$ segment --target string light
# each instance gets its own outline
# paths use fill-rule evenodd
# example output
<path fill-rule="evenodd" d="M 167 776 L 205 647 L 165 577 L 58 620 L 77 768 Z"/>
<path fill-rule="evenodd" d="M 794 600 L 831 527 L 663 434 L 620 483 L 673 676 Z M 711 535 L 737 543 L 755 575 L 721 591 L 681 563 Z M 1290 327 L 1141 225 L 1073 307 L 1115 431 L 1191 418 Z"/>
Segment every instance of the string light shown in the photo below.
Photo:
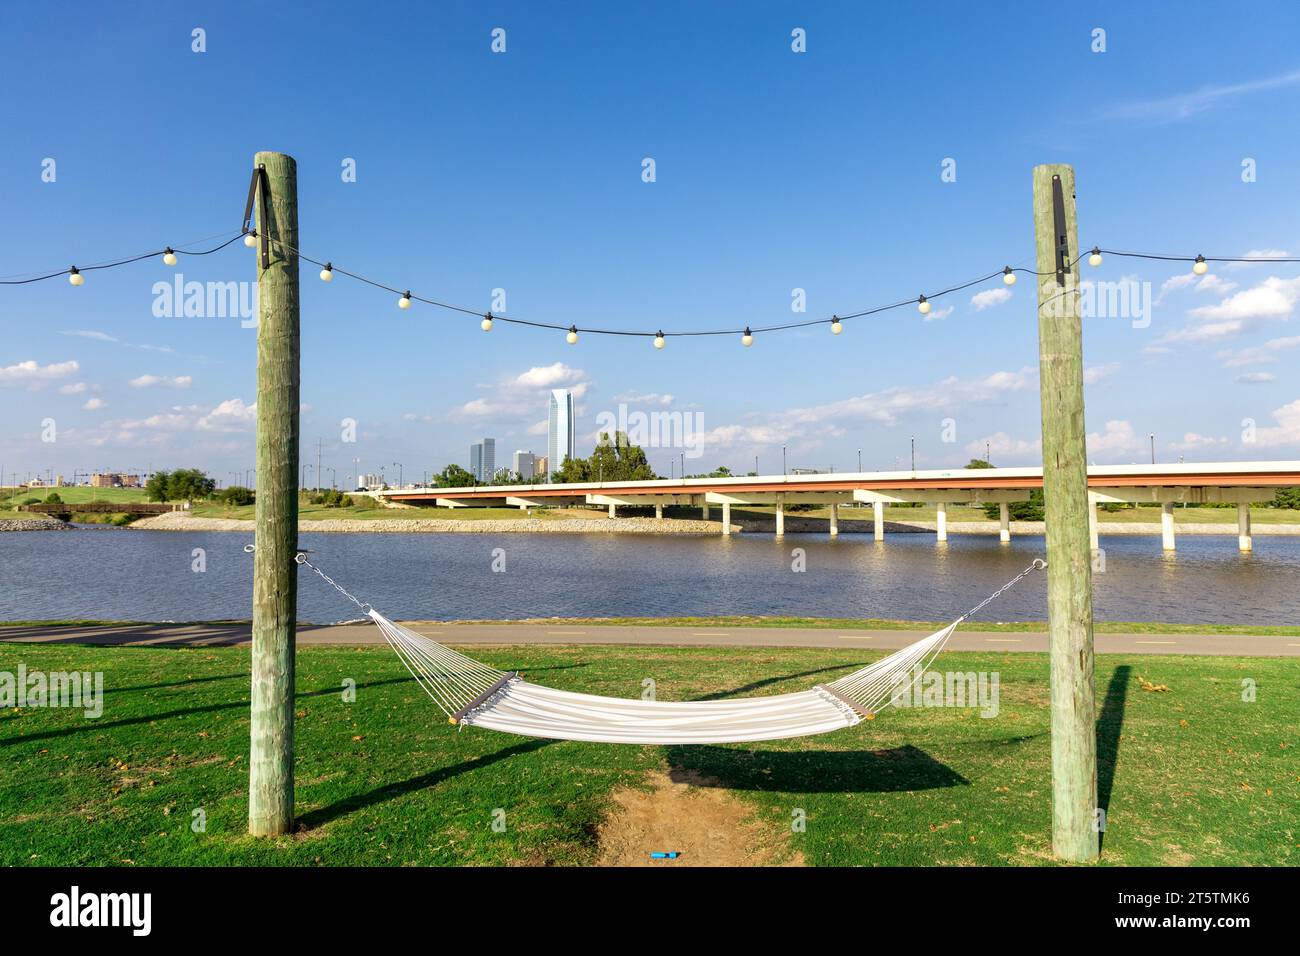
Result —
<path fill-rule="evenodd" d="M 254 248 L 257 243 L 257 234 L 256 230 L 251 230 L 245 234 L 243 240 L 244 245 L 249 248 Z"/>
<path fill-rule="evenodd" d="M 1006 286 L 1011 286 L 1015 284 L 1017 280 L 1017 276 L 1011 266 L 1007 265 L 1003 271 L 1003 281 Z"/>
<path fill-rule="evenodd" d="M 837 335 L 841 334 L 844 327 L 837 316 L 832 316 L 832 319 L 830 327 L 832 334 Z"/>
<path fill-rule="evenodd" d="M 741 338 L 741 342 L 744 347 L 750 347 L 753 343 L 753 335 L 751 329 L 747 326 L 744 330 Z"/>
<path fill-rule="evenodd" d="M 170 266 L 175 266 L 177 263 L 177 257 L 174 251 L 171 247 L 166 247 L 162 259 L 165 265 Z"/>
<path fill-rule="evenodd" d="M 1192 268 L 1193 273 L 1197 275 L 1203 275 L 1207 273 L 1209 267 L 1208 263 L 1203 256 L 1198 254 Z"/>
<path fill-rule="evenodd" d="M 84 284 L 84 277 L 79 271 L 76 266 L 72 266 L 69 270 L 69 283 L 73 286 L 80 286 Z"/>
<path fill-rule="evenodd" d="M 319 275 L 322 282 L 331 282 L 333 278 L 333 271 L 331 263 L 327 262 Z"/>
<path fill-rule="evenodd" d="M 920 295 L 917 301 L 918 312 L 923 315 L 928 315 L 930 312 L 932 307 L 930 303 L 924 295 Z"/>
<path fill-rule="evenodd" d="M 491 331 L 493 324 L 493 320 L 491 314 L 484 314 L 483 318 L 480 324 L 482 331 L 487 332 Z"/>
<path fill-rule="evenodd" d="M 656 333 L 653 344 L 656 349 L 663 349 L 665 346 L 666 340 L 662 330 L 661 330 Z"/>
<path fill-rule="evenodd" d="M 407 290 L 402 295 L 398 302 L 399 308 L 405 310 L 410 308 L 411 304 L 411 294 L 409 290 Z"/>
<path fill-rule="evenodd" d="M 1088 260 L 1090 266 L 1097 267 L 1101 265 L 1103 258 L 1100 249 L 1095 246 L 1091 251 Z"/>
<path fill-rule="evenodd" d="M 578 340 L 578 331 L 576 326 L 571 325 L 568 330 L 566 336 L 566 342 L 571 345 L 577 344 Z"/>

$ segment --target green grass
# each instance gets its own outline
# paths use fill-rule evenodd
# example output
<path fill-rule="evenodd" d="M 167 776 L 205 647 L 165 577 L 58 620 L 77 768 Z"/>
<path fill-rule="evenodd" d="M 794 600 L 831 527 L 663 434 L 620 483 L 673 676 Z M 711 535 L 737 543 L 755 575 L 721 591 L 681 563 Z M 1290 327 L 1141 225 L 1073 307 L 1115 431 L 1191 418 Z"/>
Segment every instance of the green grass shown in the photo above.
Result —
<path fill-rule="evenodd" d="M 356 506 L 348 508 L 329 507 L 322 505 L 299 504 L 299 518 L 303 521 L 338 519 L 375 520 L 416 520 L 420 519 L 473 520 L 567 517 L 566 513 L 536 509 L 530 515 L 518 508 L 396 508 Z M 230 507 L 217 502 L 201 502 L 194 505 L 191 512 L 195 517 L 214 518 L 229 518 L 252 521 L 255 516 L 255 505 Z M 365 503 L 368 499 L 355 495 L 354 502 Z"/>
<path fill-rule="evenodd" d="M 0 497 L 11 497 L 21 501 L 34 497 L 43 502 L 50 493 L 57 493 L 64 503 L 83 503 L 95 501 L 130 502 L 141 502 L 146 500 L 144 489 L 120 488 L 107 488 L 99 489 L 79 486 L 73 487 L 23 489 L 16 491 L 10 487 L 0 491 Z"/>
<path fill-rule="evenodd" d="M 693 771 L 730 790 L 766 826 L 812 864 L 1048 864 L 1050 800 L 1047 659 L 1042 655 L 978 653 L 945 655 L 941 667 L 1001 673 L 1001 715 L 990 720 L 959 709 L 888 710 L 877 720 L 828 735 L 755 745 L 661 748 L 540 741 L 449 726 L 385 648 L 305 647 L 298 652 L 297 790 L 300 833 L 273 841 L 245 837 L 249 658 L 246 649 L 106 648 L 0 645 L 0 670 L 103 670 L 106 711 L 97 721 L 62 709 L 6 710 L 0 717 L 0 865 L 186 864 L 265 865 L 588 863 L 613 788 L 638 784 L 651 769 Z M 1103 863 L 1135 865 L 1294 864 L 1297 842 L 1296 730 L 1300 716 L 1291 661 L 1109 655 L 1099 661 L 1101 781 L 1109 812 Z M 486 661 L 560 688 L 622 696 L 637 696 L 645 676 L 656 679 L 660 699 L 785 693 L 834 678 L 876 656 L 856 650 L 698 648 L 508 647 L 474 650 Z M 357 681 L 357 702 L 345 704 L 339 692 L 345 678 Z M 1241 679 L 1257 681 L 1258 702 L 1241 701 Z M 807 812 L 807 832 L 789 833 L 794 809 Z M 506 813 L 506 832 L 492 832 L 492 814 L 498 807 Z M 195 808 L 206 812 L 206 833 L 190 830 Z M 1169 687 L 1167 693 L 1142 690 L 1139 677 Z"/>

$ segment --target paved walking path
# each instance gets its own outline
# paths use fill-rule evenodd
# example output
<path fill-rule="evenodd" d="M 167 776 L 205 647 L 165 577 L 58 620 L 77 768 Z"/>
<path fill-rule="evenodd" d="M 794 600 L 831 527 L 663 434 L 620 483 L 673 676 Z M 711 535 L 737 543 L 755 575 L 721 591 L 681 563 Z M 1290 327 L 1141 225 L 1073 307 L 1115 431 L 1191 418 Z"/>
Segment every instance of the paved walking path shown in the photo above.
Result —
<path fill-rule="evenodd" d="M 441 643 L 454 645 L 563 644 L 606 644 L 629 645 L 854 648 L 898 649 L 926 635 L 923 631 L 777 627 L 687 627 L 639 625 L 571 625 L 548 623 L 451 624 L 419 622 L 407 625 Z M 0 642 L 55 644 L 229 646 L 250 642 L 250 624 L 174 624 L 83 626 L 0 626 Z M 1300 656 L 1300 636 L 1135 633 L 1095 635 L 1097 653 L 1184 654 L 1246 656 Z M 957 631 L 949 643 L 950 650 L 1045 652 L 1047 636 L 1041 632 L 1006 633 L 981 631 L 974 625 Z M 375 625 L 366 623 L 299 626 L 298 641 L 304 645 L 359 645 L 384 643 Z"/>

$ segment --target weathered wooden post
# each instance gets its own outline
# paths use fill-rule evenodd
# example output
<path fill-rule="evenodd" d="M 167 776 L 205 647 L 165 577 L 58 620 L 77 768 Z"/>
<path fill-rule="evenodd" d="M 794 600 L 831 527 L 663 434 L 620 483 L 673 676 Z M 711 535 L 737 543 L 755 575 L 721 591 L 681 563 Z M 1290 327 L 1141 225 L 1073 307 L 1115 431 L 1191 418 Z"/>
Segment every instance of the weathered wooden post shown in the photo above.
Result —
<path fill-rule="evenodd" d="M 1074 171 L 1068 164 L 1048 164 L 1033 168 L 1033 191 L 1038 280 L 1038 313 L 1043 471 L 1046 529 L 1053 805 L 1053 849 L 1056 855 L 1070 861 L 1091 861 L 1098 856 L 1096 744 L 1091 563 L 1088 510 L 1078 249 Z"/>
<path fill-rule="evenodd" d="M 297 586 L 297 465 L 299 454 L 299 296 L 296 161 L 283 153 L 257 152 L 254 161 L 258 174 L 257 218 L 258 332 L 256 435 L 257 482 L 252 635 L 249 830 L 252 835 L 278 835 L 292 831 L 294 812 L 294 741 L 295 629 Z"/>

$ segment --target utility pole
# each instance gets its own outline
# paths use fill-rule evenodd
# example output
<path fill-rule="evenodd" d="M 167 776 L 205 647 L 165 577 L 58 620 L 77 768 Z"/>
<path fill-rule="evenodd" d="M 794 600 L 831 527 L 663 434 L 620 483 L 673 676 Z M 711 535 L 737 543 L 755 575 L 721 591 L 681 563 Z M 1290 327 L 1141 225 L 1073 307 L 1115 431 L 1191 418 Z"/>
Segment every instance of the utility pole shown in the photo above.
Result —
<path fill-rule="evenodd" d="M 1074 170 L 1067 164 L 1038 165 L 1033 171 L 1033 203 L 1038 273 L 1038 315 L 1043 475 L 1046 529 L 1053 811 L 1052 846 L 1057 857 L 1078 862 L 1094 860 L 1099 855 L 1091 558 L 1088 511 L 1082 347 Z"/>
<path fill-rule="evenodd" d="M 323 480 L 321 467 L 322 441 L 319 437 L 317 443 L 317 455 L 316 468 L 314 475 L 316 482 L 316 486 L 318 490 Z"/>
<path fill-rule="evenodd" d="M 916 471 L 915 456 L 915 436 L 911 436 L 911 469 L 914 473 Z"/>
<path fill-rule="evenodd" d="M 249 832 L 256 836 L 274 836 L 291 832 L 294 818 L 294 725 L 298 488 L 293 478 L 299 452 L 300 365 L 299 262 L 295 250 L 299 247 L 295 159 L 276 152 L 258 152 L 255 157 L 256 212 L 258 297 L 257 430 L 256 437 L 257 483 L 253 602 L 249 787 Z"/>
<path fill-rule="evenodd" d="M 1153 466 L 1156 462 L 1155 443 L 1155 437 L 1154 433 L 1150 433 L 1149 437 L 1151 450 L 1151 463 Z"/>

